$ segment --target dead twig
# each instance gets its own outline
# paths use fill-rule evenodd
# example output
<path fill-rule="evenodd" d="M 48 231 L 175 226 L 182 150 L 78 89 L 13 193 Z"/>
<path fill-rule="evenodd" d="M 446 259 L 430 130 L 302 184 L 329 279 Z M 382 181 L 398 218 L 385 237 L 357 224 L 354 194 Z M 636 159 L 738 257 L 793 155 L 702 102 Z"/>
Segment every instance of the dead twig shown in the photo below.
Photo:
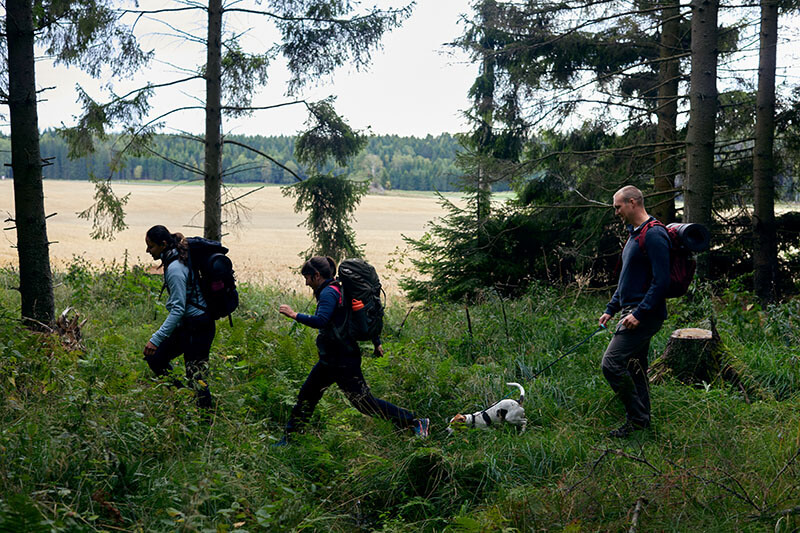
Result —
<path fill-rule="evenodd" d="M 501 306 L 504 322 L 506 336 L 509 343 L 511 342 L 510 334 L 509 332 L 508 321 L 504 303 L 504 299 L 501 298 Z"/>
<path fill-rule="evenodd" d="M 609 455 L 610 451 L 609 449 L 605 449 L 602 453 L 593 463 L 591 469 L 590 467 L 589 473 L 577 482 L 565 490 L 567 494 L 571 492 L 580 485 L 592 476 L 594 472 L 600 463 Z"/>
<path fill-rule="evenodd" d="M 628 533 L 636 533 L 638 529 L 640 516 L 648 502 L 644 497 L 639 497 L 637 500 L 635 505 L 631 522 L 631 526 Z"/>
<path fill-rule="evenodd" d="M 684 472 L 689 476 L 698 480 L 706 484 L 710 484 L 720 488 L 731 495 L 753 507 L 756 511 L 760 512 L 762 511 L 761 507 L 756 504 L 741 485 L 736 478 L 729 474 L 726 475 L 733 480 L 742 491 L 741 493 L 721 482 L 711 479 L 709 479 L 694 473 L 689 469 L 681 466 L 668 459 L 667 460 L 668 463 L 678 469 Z"/>
<path fill-rule="evenodd" d="M 628 453 L 620 449 L 609 449 L 609 452 L 620 457 L 623 457 L 633 461 L 644 465 L 648 467 L 652 470 L 657 474 L 662 474 L 661 470 L 648 461 L 644 456 L 635 456 Z"/>
<path fill-rule="evenodd" d="M 408 310 L 405 316 L 398 329 L 397 334 L 399 336 L 401 331 L 403 328 L 407 320 L 414 308 L 413 304 Z"/>
<path fill-rule="evenodd" d="M 777 473 L 765 490 L 764 496 L 764 500 L 766 500 L 766 496 L 772 487 L 783 474 L 796 460 L 800 455 L 800 448 L 799 448 L 788 461 L 784 465 L 781 470 Z"/>

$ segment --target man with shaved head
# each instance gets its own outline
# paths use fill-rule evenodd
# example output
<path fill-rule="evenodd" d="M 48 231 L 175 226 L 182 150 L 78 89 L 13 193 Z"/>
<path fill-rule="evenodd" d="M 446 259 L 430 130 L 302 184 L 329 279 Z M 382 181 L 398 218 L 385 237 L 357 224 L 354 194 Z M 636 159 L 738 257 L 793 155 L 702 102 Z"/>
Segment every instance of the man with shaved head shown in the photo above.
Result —
<path fill-rule="evenodd" d="M 622 188 L 613 195 L 614 212 L 628 228 L 629 236 L 622 253 L 622 267 L 617 288 L 605 311 L 599 319 L 599 323 L 602 327 L 620 310 L 621 314 L 612 339 L 603 357 L 601 366 L 605 377 L 625 407 L 627 421 L 620 427 L 609 432 L 611 437 L 626 437 L 636 430 L 650 427 L 650 403 L 647 374 L 650 339 L 658 332 L 667 315 L 665 299 L 670 280 L 670 239 L 666 228 L 646 212 L 642 191 L 631 185 Z"/>

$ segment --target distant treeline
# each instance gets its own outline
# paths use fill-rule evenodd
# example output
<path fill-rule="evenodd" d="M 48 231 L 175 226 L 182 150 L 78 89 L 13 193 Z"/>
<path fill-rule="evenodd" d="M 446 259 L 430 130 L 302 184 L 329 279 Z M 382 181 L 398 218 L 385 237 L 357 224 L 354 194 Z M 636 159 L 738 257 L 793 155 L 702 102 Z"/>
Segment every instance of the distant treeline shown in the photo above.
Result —
<path fill-rule="evenodd" d="M 386 188 L 405 190 L 428 190 L 451 191 L 457 189 L 459 172 L 455 165 L 455 157 L 460 148 L 455 137 L 449 134 L 421 138 L 387 135 L 370 137 L 367 147 L 352 161 L 348 171 L 350 176 L 359 179 L 366 179 Z M 173 164 L 171 160 L 202 171 L 204 150 L 201 142 L 176 135 L 156 135 L 151 145 L 153 155 L 128 158 L 123 168 L 113 173 L 113 180 L 197 180 L 203 178 L 200 174 Z M 48 129 L 41 136 L 41 155 L 52 164 L 44 169 L 45 178 L 85 180 L 91 175 L 101 178 L 109 177 L 109 166 L 113 152 L 112 141 L 101 144 L 92 156 L 69 160 L 67 143 L 55 132 Z M 295 178 L 280 167 L 254 152 L 235 145 L 225 145 L 223 153 L 224 180 L 229 183 L 253 182 L 287 184 L 295 182 Z M 228 136 L 227 138 L 247 145 L 270 156 L 283 165 L 303 176 L 300 167 L 293 157 L 295 137 L 289 136 Z M 3 135 L 0 139 L 0 151 L 4 163 L 10 163 L 10 140 Z M 0 173 L 10 174 L 10 169 Z"/>

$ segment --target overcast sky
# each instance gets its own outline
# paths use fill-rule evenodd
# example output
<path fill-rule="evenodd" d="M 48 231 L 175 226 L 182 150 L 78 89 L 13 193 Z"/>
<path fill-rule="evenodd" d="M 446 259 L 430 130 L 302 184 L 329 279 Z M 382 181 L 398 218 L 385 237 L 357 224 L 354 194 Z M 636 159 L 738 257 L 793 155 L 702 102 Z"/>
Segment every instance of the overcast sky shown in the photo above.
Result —
<path fill-rule="evenodd" d="M 364 72 L 355 72 L 348 66 L 339 69 L 331 79 L 320 80 L 320 84 L 308 87 L 300 96 L 312 101 L 336 95 L 335 108 L 358 130 L 370 129 L 373 133 L 423 136 L 445 132 L 455 133 L 467 130 L 462 112 L 469 107 L 467 92 L 477 74 L 477 65 L 470 62 L 464 53 L 444 45 L 464 33 L 461 16 L 470 14 L 470 0 L 418 0 L 410 18 L 399 28 L 384 36 L 382 49 L 374 52 L 371 68 Z M 147 80 L 159 83 L 186 77 L 185 69 L 194 69 L 206 61 L 203 46 L 174 36 L 174 31 L 165 22 L 199 38 L 205 38 L 206 28 L 205 12 L 199 9 L 196 13 L 160 15 L 156 18 L 141 18 L 136 25 L 136 32 L 143 49 L 155 51 L 155 59 L 149 68 L 131 80 L 93 80 L 78 70 L 55 67 L 44 58 L 37 66 L 37 82 L 40 87 L 56 87 L 43 93 L 44 100 L 39 105 L 40 129 L 73 123 L 79 112 L 75 88 L 77 82 L 99 101 L 108 99 L 100 88 L 110 81 L 118 95 L 143 84 Z M 256 113 L 251 117 L 224 121 L 224 132 L 237 134 L 292 135 L 303 129 L 307 114 L 301 105 Z M 240 40 L 246 51 L 267 51 L 280 38 L 276 30 L 261 17 L 230 12 L 225 18 L 226 30 L 242 33 Z M 798 37 L 797 17 L 781 18 L 779 58 L 780 90 L 785 94 L 798 83 L 796 42 Z M 158 91 L 150 117 L 154 117 L 174 107 L 203 104 L 205 83 L 198 80 L 179 87 Z M 285 96 L 287 73 L 281 56 L 271 64 L 267 86 L 259 89 L 253 101 L 256 106 L 272 105 L 292 100 Z M 170 115 L 162 132 L 204 132 L 204 114 L 201 109 Z M 739 54 L 736 67 L 749 69 L 754 84 L 758 44 L 756 36 L 740 44 L 750 53 Z M 735 76 L 747 75 L 747 70 L 731 73 L 720 66 L 720 90 Z M 140 9 L 157 9 L 171 4 L 162 0 L 139 0 Z M 404 0 L 371 0 L 382 8 L 403 6 Z M 576 124 L 596 113 L 591 107 L 585 116 L 574 115 Z M 9 132 L 6 124 L 0 130 Z"/>
<path fill-rule="evenodd" d="M 301 96 L 312 101 L 332 95 L 336 96 L 336 108 L 356 129 L 365 130 L 369 127 L 373 133 L 423 136 L 427 134 L 454 133 L 465 130 L 462 112 L 469 107 L 467 92 L 477 73 L 477 66 L 470 63 L 464 53 L 444 46 L 464 32 L 459 16 L 469 13 L 469 0 L 419 0 L 410 18 L 399 28 L 386 35 L 383 40 L 383 49 L 374 52 L 371 69 L 358 73 L 347 67 L 338 70 L 332 79 L 318 86 L 306 88 Z M 150 69 L 132 80 L 94 80 L 74 68 L 64 69 L 44 60 L 37 65 L 37 82 L 40 87 L 57 87 L 45 93 L 39 107 L 40 129 L 73 123 L 80 109 L 76 102 L 75 84 L 80 83 L 95 98 L 102 100 L 101 86 L 108 81 L 112 81 L 116 92 L 120 94 L 148 80 L 158 83 L 186 76 L 175 67 L 193 68 L 205 60 L 204 50 L 196 44 L 164 35 L 172 30 L 155 20 L 139 20 L 136 28 L 142 47 L 155 50 L 155 60 Z M 277 110 L 257 112 L 253 117 L 225 121 L 224 133 L 274 135 L 279 134 L 293 135 L 302 129 L 307 113 L 301 105 Z M 227 29 L 240 31 L 249 29 L 241 40 L 248 51 L 269 49 L 277 36 L 261 19 L 239 14 L 232 14 L 226 18 Z M 197 80 L 179 89 L 159 91 L 151 117 L 179 105 L 199 105 L 195 98 L 203 99 L 205 91 L 204 82 Z M 280 57 L 271 65 L 269 82 L 254 98 L 253 105 L 271 105 L 290 100 L 284 94 L 288 75 Z M 169 116 L 164 132 L 184 131 L 200 133 L 205 129 L 202 109 Z M 204 12 L 199 18 L 179 20 L 179 25 L 195 35 L 205 37 Z M 143 9 L 163 7 L 163 1 L 143 0 L 139 4 Z M 378 0 L 379 7 L 402 6 L 402 1 Z"/>

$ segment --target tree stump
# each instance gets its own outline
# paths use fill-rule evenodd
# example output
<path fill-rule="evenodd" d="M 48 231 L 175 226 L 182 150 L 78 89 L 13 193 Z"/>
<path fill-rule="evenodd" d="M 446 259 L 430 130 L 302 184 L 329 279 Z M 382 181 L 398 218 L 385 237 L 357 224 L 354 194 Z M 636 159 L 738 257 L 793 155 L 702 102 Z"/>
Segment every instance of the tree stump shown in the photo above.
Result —
<path fill-rule="evenodd" d="M 719 373 L 722 366 L 719 337 L 711 330 L 695 328 L 676 329 L 671 335 L 665 350 L 660 358 L 653 366 L 655 372 L 663 365 L 673 377 L 685 383 L 710 383 Z"/>
<path fill-rule="evenodd" d="M 675 330 L 672 334 L 662 355 L 650 366 L 649 381 L 655 383 L 663 381 L 667 375 L 672 376 L 685 384 L 709 384 L 719 378 L 738 388 L 743 394 L 746 401 L 750 402 L 748 393 L 737 370 L 730 364 L 726 355 L 723 350 L 719 334 L 712 325 L 712 329 L 687 328 Z"/>

